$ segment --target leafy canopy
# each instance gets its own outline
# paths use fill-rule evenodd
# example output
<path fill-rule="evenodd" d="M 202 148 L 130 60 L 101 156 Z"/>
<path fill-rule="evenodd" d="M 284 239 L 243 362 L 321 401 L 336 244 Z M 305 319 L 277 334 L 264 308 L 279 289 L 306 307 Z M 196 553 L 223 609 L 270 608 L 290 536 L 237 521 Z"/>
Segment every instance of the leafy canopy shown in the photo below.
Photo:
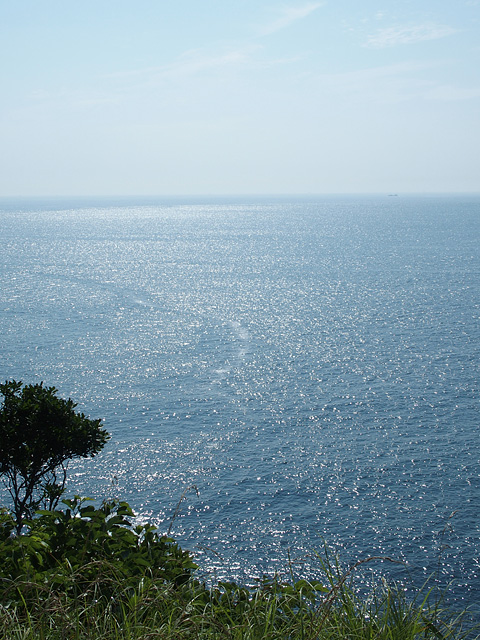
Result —
<path fill-rule="evenodd" d="M 56 505 L 64 489 L 66 478 L 66 464 L 69 459 L 92 457 L 103 448 L 109 437 L 107 431 L 101 428 L 101 419 L 91 420 L 82 413 L 74 411 L 77 405 L 70 399 L 66 400 L 59 398 L 55 387 L 44 387 L 43 383 L 23 386 L 21 382 L 7 380 L 0 388 L 3 399 L 0 409 L 0 473 L 3 477 L 13 501 L 15 519 L 19 531 L 25 518 L 30 518 L 39 507 L 52 508 Z"/>

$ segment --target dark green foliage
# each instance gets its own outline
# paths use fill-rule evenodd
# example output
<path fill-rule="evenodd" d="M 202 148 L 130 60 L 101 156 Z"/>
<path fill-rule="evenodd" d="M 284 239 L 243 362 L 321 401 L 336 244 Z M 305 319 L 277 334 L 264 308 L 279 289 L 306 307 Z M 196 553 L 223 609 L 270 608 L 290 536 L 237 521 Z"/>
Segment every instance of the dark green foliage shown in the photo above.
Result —
<path fill-rule="evenodd" d="M 153 525 L 136 525 L 132 523 L 133 512 L 126 502 L 105 502 L 99 509 L 76 496 L 73 500 L 63 500 L 66 510 L 40 511 L 38 517 L 28 523 L 28 532 L 22 535 L 10 535 L 15 523 L 9 512 L 0 513 L 0 580 L 14 584 L 23 580 L 22 596 L 26 599 L 29 591 L 27 584 L 46 584 L 50 587 L 73 596 L 95 584 L 97 596 L 108 597 L 112 595 L 113 586 L 121 582 L 122 586 L 137 585 L 141 579 L 179 586 L 187 581 L 196 567 L 187 551 L 183 551 L 172 539 L 159 535 Z"/>
<path fill-rule="evenodd" d="M 13 504 L 13 509 L 18 533 L 22 527 L 25 518 L 31 518 L 40 506 L 50 509 L 54 508 L 63 492 L 66 478 L 66 463 L 73 458 L 94 456 L 103 448 L 110 435 L 101 427 L 101 419 L 91 420 L 82 413 L 74 411 L 77 405 L 70 399 L 65 400 L 57 396 L 57 390 L 53 387 L 44 387 L 43 383 L 23 386 L 21 382 L 11 381 L 0 385 L 0 393 L 4 396 L 0 411 L 0 475 L 4 476 Z"/>

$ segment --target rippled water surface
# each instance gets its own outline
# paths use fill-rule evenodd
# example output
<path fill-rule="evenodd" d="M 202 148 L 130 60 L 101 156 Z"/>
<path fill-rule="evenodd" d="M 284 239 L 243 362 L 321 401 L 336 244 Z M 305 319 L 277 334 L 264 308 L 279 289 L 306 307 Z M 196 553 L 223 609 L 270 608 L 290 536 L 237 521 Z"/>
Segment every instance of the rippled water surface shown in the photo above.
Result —
<path fill-rule="evenodd" d="M 179 541 L 196 552 L 203 567 L 215 567 L 218 577 L 245 577 L 288 568 L 288 553 L 298 576 L 315 570 L 312 549 L 322 549 L 324 539 L 339 550 L 346 563 L 369 554 L 385 554 L 408 562 L 408 573 L 419 579 L 440 567 L 441 579 L 456 579 L 456 598 L 472 605 L 480 601 L 480 435 L 478 405 L 479 355 L 479 255 L 480 199 L 472 197 L 354 197 L 293 200 L 221 201 L 0 201 L 0 377 L 55 385 L 63 396 L 71 396 L 91 417 L 102 417 L 113 438 L 98 458 L 70 466 L 69 493 L 127 499 L 137 511 L 167 529 L 182 493 L 188 491 L 171 529 Z"/>

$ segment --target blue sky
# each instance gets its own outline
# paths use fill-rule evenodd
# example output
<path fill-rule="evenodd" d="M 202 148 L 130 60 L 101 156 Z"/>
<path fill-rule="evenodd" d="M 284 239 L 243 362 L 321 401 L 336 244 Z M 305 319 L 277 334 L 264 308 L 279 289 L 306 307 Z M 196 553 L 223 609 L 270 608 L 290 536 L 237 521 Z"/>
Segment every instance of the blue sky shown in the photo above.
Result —
<path fill-rule="evenodd" d="M 75 3 L 64 0 L 0 0 L 0 85 L 0 195 L 141 195 L 480 192 L 480 0 L 341 0 L 276 2 L 265 0 L 83 0 Z"/>

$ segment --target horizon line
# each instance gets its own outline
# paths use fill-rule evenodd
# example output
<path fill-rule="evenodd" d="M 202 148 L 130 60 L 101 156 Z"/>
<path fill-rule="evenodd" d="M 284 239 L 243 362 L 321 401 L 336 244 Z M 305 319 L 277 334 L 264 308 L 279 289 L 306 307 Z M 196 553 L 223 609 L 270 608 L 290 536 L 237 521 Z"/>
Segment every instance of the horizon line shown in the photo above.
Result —
<path fill-rule="evenodd" d="M 72 198 L 76 199 L 91 198 L 115 198 L 124 199 L 140 198 L 144 199 L 149 198 L 190 199 L 203 198 L 300 198 L 343 197 L 359 197 L 363 196 L 398 197 L 421 196 L 480 196 L 480 190 L 476 191 L 470 191 L 397 191 L 334 192 L 308 192 L 270 193 L 266 192 L 256 193 L 201 193 L 187 194 L 175 193 L 159 194 L 152 193 L 146 194 L 134 193 L 124 194 L 106 193 L 98 194 L 93 193 L 83 194 L 0 194 L 0 200 L 11 199 L 49 199 Z"/>

